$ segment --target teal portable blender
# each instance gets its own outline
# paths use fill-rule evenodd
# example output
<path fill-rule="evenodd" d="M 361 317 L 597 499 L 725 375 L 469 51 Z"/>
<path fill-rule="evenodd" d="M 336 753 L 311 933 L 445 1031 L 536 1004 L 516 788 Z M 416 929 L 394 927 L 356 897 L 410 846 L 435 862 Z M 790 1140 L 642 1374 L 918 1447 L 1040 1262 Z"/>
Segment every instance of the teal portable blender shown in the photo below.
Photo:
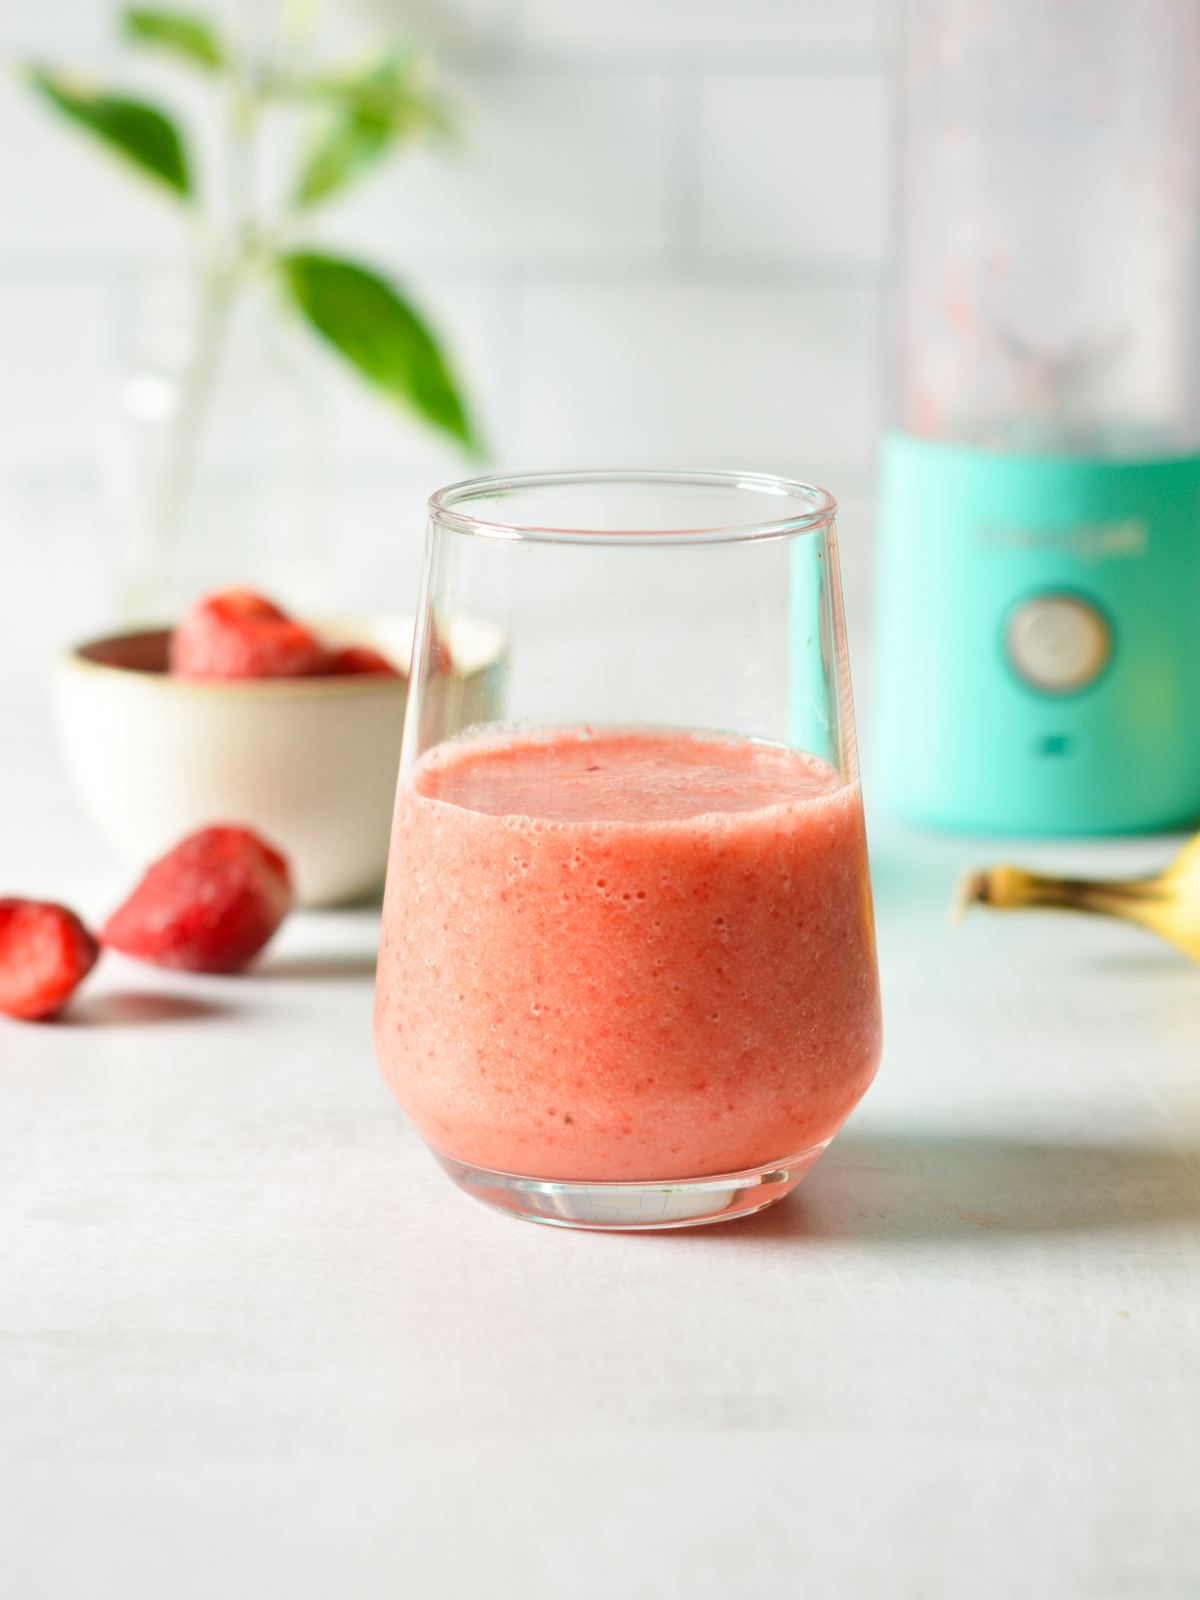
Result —
<path fill-rule="evenodd" d="M 961 0 L 909 0 L 905 19 L 901 103 L 900 232 L 894 303 L 894 430 L 884 441 L 881 466 L 871 731 L 874 789 L 893 813 L 919 823 L 979 830 L 1080 833 L 1168 828 L 1200 817 L 1200 96 L 1200 33 L 1194 0 L 1011 0 L 992 8 Z"/>

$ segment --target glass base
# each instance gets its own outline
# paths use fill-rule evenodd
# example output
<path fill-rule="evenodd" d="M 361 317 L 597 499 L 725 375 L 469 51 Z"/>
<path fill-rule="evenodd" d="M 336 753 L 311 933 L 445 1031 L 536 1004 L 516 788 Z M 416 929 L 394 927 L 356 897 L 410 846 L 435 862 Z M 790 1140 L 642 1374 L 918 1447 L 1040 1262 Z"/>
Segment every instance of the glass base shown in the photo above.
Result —
<path fill-rule="evenodd" d="M 826 1141 L 791 1158 L 744 1171 L 697 1178 L 631 1182 L 587 1182 L 530 1178 L 478 1167 L 432 1151 L 442 1168 L 464 1192 L 495 1208 L 526 1220 L 560 1226 L 603 1231 L 652 1231 L 700 1226 L 753 1214 L 782 1199 L 794 1189 L 830 1142 Z"/>

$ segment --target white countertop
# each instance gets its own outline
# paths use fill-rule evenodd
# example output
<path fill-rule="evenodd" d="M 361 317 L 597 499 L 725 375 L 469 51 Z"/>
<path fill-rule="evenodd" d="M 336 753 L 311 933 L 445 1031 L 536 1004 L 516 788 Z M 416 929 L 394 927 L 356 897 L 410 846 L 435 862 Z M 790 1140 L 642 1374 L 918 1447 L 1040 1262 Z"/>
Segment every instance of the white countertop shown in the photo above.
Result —
<path fill-rule="evenodd" d="M 370 910 L 296 916 L 253 977 L 188 979 L 108 956 L 62 1023 L 0 1023 L 0 1592 L 17 1600 L 459 1600 L 754 1600 L 797 1595 L 847 1600 L 1182 1600 L 1200 1593 L 1200 971 L 1135 929 L 1057 916 L 944 918 L 957 870 L 993 857 L 994 845 L 920 838 L 875 826 L 872 839 L 888 1039 L 882 1074 L 863 1105 L 794 1197 L 754 1219 L 686 1233 L 621 1238 L 536 1227 L 493 1213 L 458 1193 L 425 1153 L 376 1076 L 369 1039 L 376 916 Z M 0 891 L 66 897 L 95 916 L 125 882 L 75 814 L 36 717 L 18 726 L 21 778 L 0 795 Z M 1164 842 L 1004 852 L 1073 868 L 1142 869 L 1169 853 Z"/>

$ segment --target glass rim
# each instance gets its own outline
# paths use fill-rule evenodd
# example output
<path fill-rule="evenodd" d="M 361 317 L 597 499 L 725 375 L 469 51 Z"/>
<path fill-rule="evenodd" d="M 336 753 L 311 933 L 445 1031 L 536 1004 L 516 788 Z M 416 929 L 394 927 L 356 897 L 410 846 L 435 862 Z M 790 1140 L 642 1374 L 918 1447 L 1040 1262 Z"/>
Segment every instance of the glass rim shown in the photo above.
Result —
<path fill-rule="evenodd" d="M 832 524 L 838 504 L 827 490 L 798 480 L 758 472 L 627 469 L 584 469 L 488 475 L 455 483 L 433 493 L 428 500 L 430 519 L 440 527 L 478 537 L 517 542 L 641 545 L 728 543 L 785 537 Z M 541 488 L 616 484 L 732 490 L 803 502 L 805 508 L 792 514 L 703 527 L 633 531 L 599 528 L 539 526 L 476 515 L 457 508 L 463 504 L 518 491 Z"/>

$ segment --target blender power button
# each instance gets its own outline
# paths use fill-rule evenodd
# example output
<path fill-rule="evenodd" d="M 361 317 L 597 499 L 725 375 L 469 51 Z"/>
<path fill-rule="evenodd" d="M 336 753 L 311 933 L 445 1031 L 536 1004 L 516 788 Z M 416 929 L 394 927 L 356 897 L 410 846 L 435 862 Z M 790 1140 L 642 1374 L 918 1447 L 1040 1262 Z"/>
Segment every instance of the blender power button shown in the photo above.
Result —
<path fill-rule="evenodd" d="M 1074 595 L 1044 595 L 1022 603 L 1011 613 L 1005 634 L 1006 653 L 1013 668 L 1028 685 L 1052 694 L 1079 690 L 1094 681 L 1103 671 L 1111 655 L 1112 639 L 1108 623 L 1097 609 Z"/>

